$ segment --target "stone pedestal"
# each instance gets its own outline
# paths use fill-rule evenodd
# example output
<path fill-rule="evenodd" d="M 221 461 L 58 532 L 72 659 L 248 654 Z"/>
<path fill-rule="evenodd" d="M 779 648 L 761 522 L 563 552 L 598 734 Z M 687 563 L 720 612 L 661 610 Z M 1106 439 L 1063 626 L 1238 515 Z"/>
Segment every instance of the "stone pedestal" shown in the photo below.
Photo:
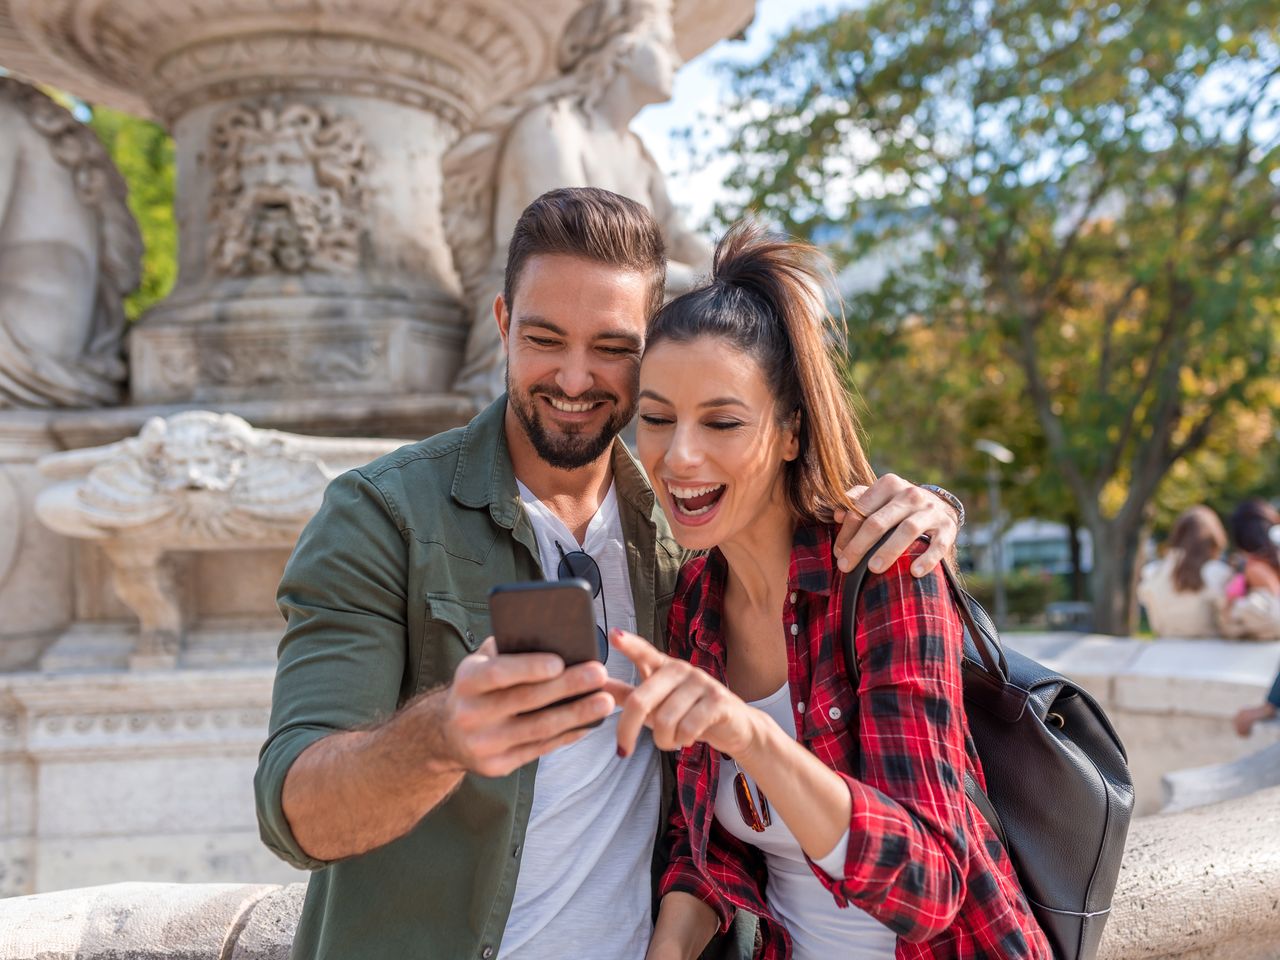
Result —
<path fill-rule="evenodd" d="M 447 391 L 460 358 L 467 324 L 441 223 L 440 162 L 444 147 L 456 137 L 456 107 L 439 114 L 387 98 L 395 89 L 373 86 L 365 96 L 317 94 L 288 89 L 288 78 L 277 78 L 278 93 L 203 102 L 176 119 L 179 222 L 184 225 L 177 289 L 135 327 L 129 342 L 134 403 L 392 395 Z"/>
<path fill-rule="evenodd" d="M 273 668 L 264 667 L 64 676 L 28 674 L 0 676 L 0 839 L 0 897 L 132 878 L 175 881 L 288 880 L 301 876 L 265 849 L 258 838 L 251 785 L 258 750 L 266 735 Z"/>

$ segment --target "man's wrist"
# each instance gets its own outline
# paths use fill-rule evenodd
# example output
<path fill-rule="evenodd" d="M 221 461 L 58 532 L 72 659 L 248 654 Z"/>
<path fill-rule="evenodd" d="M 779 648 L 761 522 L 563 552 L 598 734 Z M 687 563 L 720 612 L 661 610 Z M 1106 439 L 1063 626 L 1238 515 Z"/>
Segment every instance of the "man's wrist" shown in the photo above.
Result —
<path fill-rule="evenodd" d="M 466 775 L 467 766 L 453 736 L 454 732 L 448 704 L 450 686 L 445 684 L 424 693 L 406 707 L 404 713 L 409 715 L 405 719 L 410 720 L 420 751 L 421 770 L 437 776 Z"/>
<path fill-rule="evenodd" d="M 963 526 L 965 522 L 965 509 L 961 500 L 945 488 L 935 484 L 918 484 L 920 488 L 933 494 L 953 509 L 957 518 L 957 527 Z"/>

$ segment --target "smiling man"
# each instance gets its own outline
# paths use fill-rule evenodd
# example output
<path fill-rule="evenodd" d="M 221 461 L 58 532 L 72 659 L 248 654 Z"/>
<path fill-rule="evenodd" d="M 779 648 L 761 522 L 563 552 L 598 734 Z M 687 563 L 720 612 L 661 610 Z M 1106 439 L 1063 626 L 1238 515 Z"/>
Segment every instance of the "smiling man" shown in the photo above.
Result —
<path fill-rule="evenodd" d="M 288 625 L 280 647 L 269 738 L 262 750 L 255 790 L 263 838 L 278 855 L 313 872 L 294 948 L 294 957 L 591 958 L 642 960 L 652 931 L 652 866 L 665 786 L 659 753 L 648 738 L 626 759 L 616 753 L 617 710 L 603 687 L 610 678 L 635 683 L 637 670 L 623 655 L 569 668 L 550 654 L 497 655 L 488 633 L 487 593 L 497 583 L 574 575 L 585 565 L 595 571 L 597 623 L 637 633 L 660 647 L 682 554 L 636 461 L 616 436 L 633 414 L 647 318 L 661 303 L 665 270 L 663 243 L 654 219 L 636 203 L 601 189 L 565 189 L 542 195 L 524 211 L 512 236 L 504 286 L 493 311 L 508 357 L 507 392 L 466 426 L 403 448 L 337 479 L 295 548 L 278 593 Z M 868 519 L 851 518 L 837 544 L 846 567 L 899 520 L 900 536 L 880 549 L 886 565 L 921 533 L 933 533 L 929 567 L 955 542 L 956 518 L 940 500 L 890 475 L 860 495 Z"/>

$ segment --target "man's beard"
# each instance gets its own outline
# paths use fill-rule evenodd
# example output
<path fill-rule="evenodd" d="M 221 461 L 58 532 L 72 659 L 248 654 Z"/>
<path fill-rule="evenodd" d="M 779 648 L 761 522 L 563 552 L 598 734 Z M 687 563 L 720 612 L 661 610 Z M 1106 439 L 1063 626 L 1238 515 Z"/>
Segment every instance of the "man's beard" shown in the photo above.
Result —
<path fill-rule="evenodd" d="M 554 388 L 540 387 L 526 393 L 513 392 L 509 371 L 506 377 L 508 402 L 522 425 L 539 458 L 551 466 L 559 469 L 570 470 L 581 468 L 600 458 L 631 419 L 635 411 L 635 401 L 626 407 L 618 406 L 618 397 L 603 391 L 591 391 L 573 398 Z M 615 403 L 614 411 L 599 432 L 553 433 L 544 425 L 535 405 L 537 395 L 567 402 L 579 403 L 603 401 Z"/>

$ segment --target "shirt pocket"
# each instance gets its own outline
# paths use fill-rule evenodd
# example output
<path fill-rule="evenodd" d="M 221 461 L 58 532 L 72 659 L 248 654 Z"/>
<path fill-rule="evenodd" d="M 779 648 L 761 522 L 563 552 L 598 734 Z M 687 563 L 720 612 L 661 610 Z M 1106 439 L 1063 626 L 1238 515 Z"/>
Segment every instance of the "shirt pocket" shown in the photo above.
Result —
<path fill-rule="evenodd" d="M 824 678 L 818 678 L 810 686 L 808 697 L 805 701 L 800 725 L 803 745 L 831 768 L 847 774 L 856 774 L 856 761 L 859 752 L 858 735 L 858 698 L 847 676 L 833 673 Z"/>
<path fill-rule="evenodd" d="M 489 616 L 487 603 L 465 600 L 454 597 L 427 594 L 420 665 L 415 690 L 420 692 L 450 681 L 458 665 L 465 656 L 475 651 L 489 634 Z"/>

